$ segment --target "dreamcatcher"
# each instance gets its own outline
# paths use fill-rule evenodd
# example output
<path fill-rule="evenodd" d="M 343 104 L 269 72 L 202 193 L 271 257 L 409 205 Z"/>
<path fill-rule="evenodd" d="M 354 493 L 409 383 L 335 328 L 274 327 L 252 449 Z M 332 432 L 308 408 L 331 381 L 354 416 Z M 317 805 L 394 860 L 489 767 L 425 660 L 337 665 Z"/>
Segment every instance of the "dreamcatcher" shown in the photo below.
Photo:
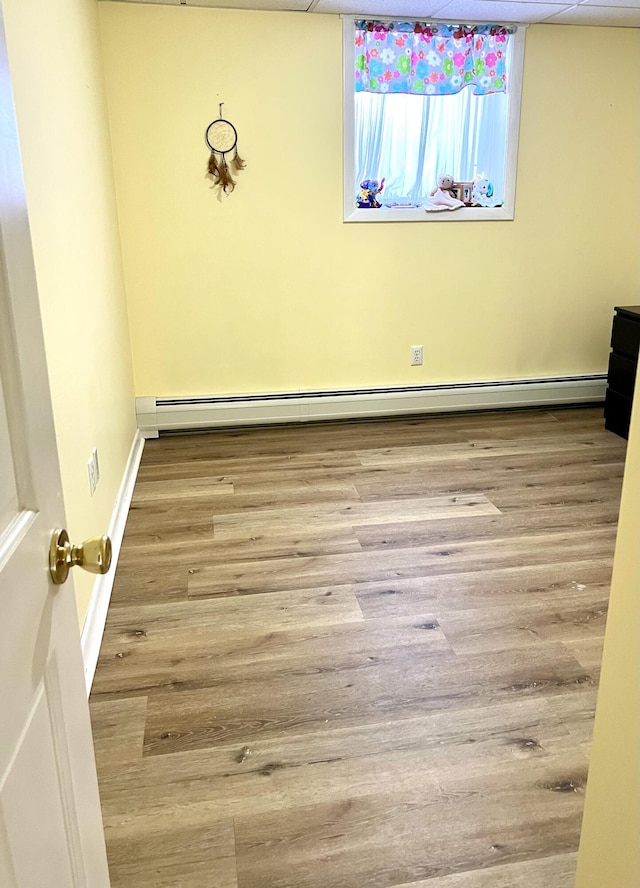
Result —
<path fill-rule="evenodd" d="M 227 160 L 227 156 L 233 152 L 233 157 L 230 162 L 236 172 L 244 169 L 246 165 L 237 152 L 237 132 L 232 123 L 222 117 L 222 108 L 224 103 L 219 104 L 219 118 L 210 123 L 206 130 L 205 139 L 211 153 L 208 162 L 207 173 L 212 180 L 215 186 L 219 186 L 221 190 L 226 193 L 234 190 L 236 184 L 231 174 Z"/>

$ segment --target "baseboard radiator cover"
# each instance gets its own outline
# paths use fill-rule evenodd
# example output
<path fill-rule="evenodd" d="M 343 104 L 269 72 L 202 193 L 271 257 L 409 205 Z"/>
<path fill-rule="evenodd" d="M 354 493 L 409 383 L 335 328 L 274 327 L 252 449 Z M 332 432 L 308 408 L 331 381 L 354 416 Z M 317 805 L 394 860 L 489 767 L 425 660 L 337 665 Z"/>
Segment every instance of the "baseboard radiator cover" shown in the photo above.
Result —
<path fill-rule="evenodd" d="M 184 397 L 141 397 L 136 399 L 136 409 L 139 429 L 145 437 L 155 437 L 162 431 L 172 431 L 335 420 L 374 418 L 431 413 L 471 411 L 524 407 L 596 404 L 604 401 L 606 386 L 606 374 L 394 387 L 381 387 L 346 390 Z"/>

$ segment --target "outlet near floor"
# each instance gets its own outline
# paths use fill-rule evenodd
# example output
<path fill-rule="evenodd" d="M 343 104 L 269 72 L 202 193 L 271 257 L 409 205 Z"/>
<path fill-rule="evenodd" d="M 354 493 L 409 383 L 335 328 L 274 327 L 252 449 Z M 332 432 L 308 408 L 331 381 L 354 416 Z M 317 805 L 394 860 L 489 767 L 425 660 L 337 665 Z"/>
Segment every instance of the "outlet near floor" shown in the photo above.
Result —
<path fill-rule="evenodd" d="M 92 454 L 88 461 L 88 470 L 90 494 L 92 497 L 95 492 L 99 479 L 100 473 L 97 448 L 93 448 Z"/>
<path fill-rule="evenodd" d="M 410 347 L 410 360 L 411 366 L 421 366 L 423 363 L 423 345 L 415 345 Z"/>

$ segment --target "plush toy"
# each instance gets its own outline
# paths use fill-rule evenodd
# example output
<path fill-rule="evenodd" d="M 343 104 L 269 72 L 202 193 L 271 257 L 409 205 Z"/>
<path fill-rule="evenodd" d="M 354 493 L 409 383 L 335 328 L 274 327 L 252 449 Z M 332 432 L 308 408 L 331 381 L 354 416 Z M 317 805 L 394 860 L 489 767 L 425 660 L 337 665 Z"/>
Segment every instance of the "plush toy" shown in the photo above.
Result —
<path fill-rule="evenodd" d="M 474 181 L 472 192 L 472 203 L 479 206 L 486 207 L 494 207 L 496 204 L 493 194 L 493 185 L 485 178 L 481 178 Z"/>
<path fill-rule="evenodd" d="M 385 180 L 384 177 L 381 181 L 366 179 L 360 183 L 360 191 L 356 198 L 356 204 L 358 208 L 379 208 L 383 205 L 377 200 L 377 196 L 383 189 Z"/>
<path fill-rule="evenodd" d="M 437 187 L 430 192 L 430 199 L 425 207 L 428 210 L 442 209 L 453 210 L 465 206 L 464 202 L 456 198 L 452 189 L 453 188 L 454 180 L 452 176 L 444 174 L 438 176 Z"/>

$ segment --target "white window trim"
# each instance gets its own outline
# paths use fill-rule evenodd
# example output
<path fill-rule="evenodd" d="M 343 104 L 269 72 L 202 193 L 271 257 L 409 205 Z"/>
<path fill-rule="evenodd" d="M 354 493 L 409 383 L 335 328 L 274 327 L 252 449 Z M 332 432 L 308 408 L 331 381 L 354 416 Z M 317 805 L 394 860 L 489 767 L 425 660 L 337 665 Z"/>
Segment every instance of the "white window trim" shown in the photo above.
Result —
<path fill-rule="evenodd" d="M 354 22 L 364 16 L 343 16 L 343 82 L 344 158 L 343 167 L 344 199 L 344 222 L 388 222 L 392 221 L 417 222 L 509 221 L 514 219 L 519 129 L 526 25 L 518 25 L 512 39 L 512 56 L 508 95 L 508 117 L 505 171 L 505 194 L 503 206 L 496 208 L 471 207 L 429 214 L 422 208 L 394 208 L 364 209 L 355 207 L 357 186 L 355 182 L 354 155 L 354 69 L 355 63 Z M 376 17 L 378 21 L 395 21 L 399 18 L 387 19 Z"/>

